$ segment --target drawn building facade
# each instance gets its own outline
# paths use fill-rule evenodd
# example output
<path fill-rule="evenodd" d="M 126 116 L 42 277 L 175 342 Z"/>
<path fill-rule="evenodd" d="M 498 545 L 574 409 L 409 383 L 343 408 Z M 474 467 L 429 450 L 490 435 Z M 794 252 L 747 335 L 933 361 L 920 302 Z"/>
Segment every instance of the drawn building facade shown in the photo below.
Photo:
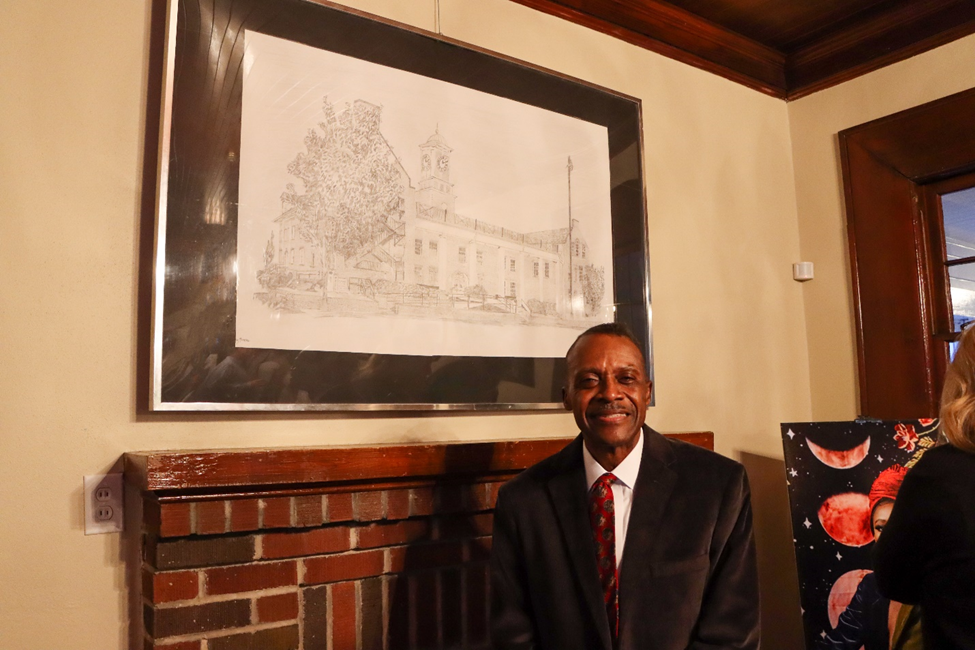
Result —
<path fill-rule="evenodd" d="M 564 316 L 584 314 L 582 283 L 585 265 L 590 264 L 588 246 L 580 236 L 574 219 L 571 237 L 569 227 L 537 232 L 523 233 L 455 213 L 456 195 L 450 179 L 452 150 L 438 130 L 419 146 L 420 174 L 415 184 L 386 140 L 382 141 L 400 173 L 401 194 L 398 211 L 386 221 L 384 234 L 359 254 L 347 259 L 332 259 L 328 265 L 300 233 L 299 218 L 289 209 L 276 218 L 277 263 L 299 279 L 309 281 L 320 278 L 329 293 L 360 295 L 364 286 L 381 280 L 424 287 L 457 297 L 468 295 L 491 296 L 506 299 L 518 308 L 530 309 L 529 302 Z M 355 119 L 367 119 L 379 129 L 381 108 L 360 100 L 348 109 Z"/>

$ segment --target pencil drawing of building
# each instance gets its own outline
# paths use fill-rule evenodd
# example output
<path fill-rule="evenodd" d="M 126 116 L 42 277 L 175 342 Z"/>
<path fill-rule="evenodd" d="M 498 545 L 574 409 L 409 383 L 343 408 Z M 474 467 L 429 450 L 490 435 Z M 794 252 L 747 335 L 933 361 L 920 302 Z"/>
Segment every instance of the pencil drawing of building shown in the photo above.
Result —
<path fill-rule="evenodd" d="M 289 170 L 305 182 L 306 192 L 300 195 L 291 185 L 266 253 L 263 286 L 275 290 L 263 295 L 266 302 L 306 309 L 313 306 L 312 296 L 324 296 L 329 311 L 435 310 L 441 315 L 457 311 L 517 314 L 525 319 L 583 319 L 603 301 L 603 270 L 592 263 L 586 241 L 580 235 L 577 222 L 566 214 L 565 227 L 533 232 L 521 232 L 456 213 L 456 191 L 450 180 L 453 150 L 438 129 L 418 147 L 420 173 L 415 182 L 380 131 L 382 108 L 359 99 L 341 112 L 332 112 L 326 100 L 327 128 L 340 135 L 306 139 L 309 155 L 300 154 Z M 308 162 L 312 152 L 329 148 L 327 141 L 357 153 L 358 158 L 333 166 Z M 348 177 L 358 178 L 355 188 L 338 188 Z M 375 196 L 384 192 L 386 198 L 377 202 Z M 363 169 L 361 159 L 373 161 Z M 571 184 L 571 159 L 567 170 Z"/>

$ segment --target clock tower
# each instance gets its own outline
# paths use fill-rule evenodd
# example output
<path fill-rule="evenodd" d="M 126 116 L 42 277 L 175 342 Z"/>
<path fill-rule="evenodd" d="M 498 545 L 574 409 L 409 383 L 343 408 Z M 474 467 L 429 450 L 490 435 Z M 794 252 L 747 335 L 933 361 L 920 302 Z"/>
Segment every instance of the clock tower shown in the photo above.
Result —
<path fill-rule="evenodd" d="M 450 181 L 451 155 L 452 150 L 447 144 L 438 129 L 426 142 L 420 145 L 421 174 L 418 181 L 417 202 L 426 208 L 434 208 L 439 215 L 446 211 L 447 215 L 453 216 L 454 211 L 455 199 Z"/>

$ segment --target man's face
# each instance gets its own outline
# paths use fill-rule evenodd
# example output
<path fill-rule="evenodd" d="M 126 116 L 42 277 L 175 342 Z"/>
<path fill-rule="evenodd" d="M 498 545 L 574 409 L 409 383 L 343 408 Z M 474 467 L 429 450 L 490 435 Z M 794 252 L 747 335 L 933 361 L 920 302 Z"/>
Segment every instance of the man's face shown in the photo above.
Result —
<path fill-rule="evenodd" d="M 563 403 L 566 408 L 573 411 L 576 421 L 591 453 L 601 462 L 600 455 L 613 455 L 618 463 L 635 445 L 644 420 L 651 393 L 651 383 L 646 376 L 643 359 L 639 349 L 627 338 L 613 335 L 597 334 L 582 338 L 568 356 L 568 383 L 563 392 Z"/>

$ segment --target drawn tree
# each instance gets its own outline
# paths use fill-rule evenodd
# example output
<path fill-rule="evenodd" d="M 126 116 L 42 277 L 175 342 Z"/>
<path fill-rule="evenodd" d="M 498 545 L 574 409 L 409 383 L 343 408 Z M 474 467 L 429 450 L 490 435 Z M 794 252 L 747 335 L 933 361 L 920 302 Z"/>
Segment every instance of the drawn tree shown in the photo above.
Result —
<path fill-rule="evenodd" d="M 587 315 L 592 315 L 601 306 L 605 291 L 605 279 L 603 266 L 598 267 L 591 264 L 584 267 L 582 279 L 582 289 Z"/>
<path fill-rule="evenodd" d="M 402 191 L 401 177 L 396 159 L 380 131 L 380 108 L 364 102 L 357 102 L 338 113 L 326 96 L 323 101 L 324 120 L 314 129 L 310 129 L 304 140 L 306 152 L 300 152 L 288 166 L 288 172 L 300 180 L 304 189 L 301 194 L 290 182 L 280 198 L 296 218 L 297 232 L 301 238 L 316 247 L 322 264 L 319 268 L 320 275 L 335 269 L 338 259 L 346 260 L 369 250 L 389 231 L 387 223 L 399 213 Z"/>

